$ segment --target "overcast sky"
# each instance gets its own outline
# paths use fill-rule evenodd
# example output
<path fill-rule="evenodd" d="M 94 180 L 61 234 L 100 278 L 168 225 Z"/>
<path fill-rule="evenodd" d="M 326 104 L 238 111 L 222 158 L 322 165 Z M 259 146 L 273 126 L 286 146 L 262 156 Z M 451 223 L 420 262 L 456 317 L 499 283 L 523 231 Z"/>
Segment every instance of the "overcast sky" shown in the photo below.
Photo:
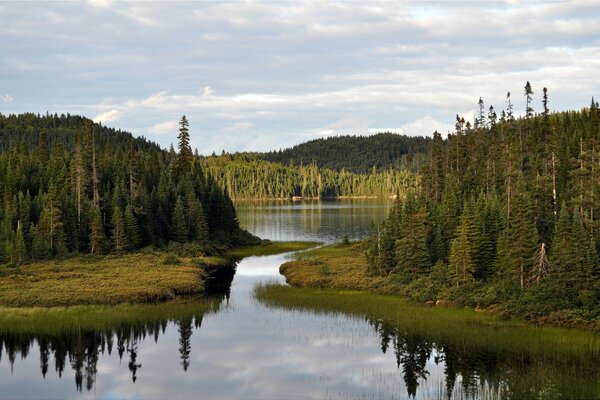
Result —
<path fill-rule="evenodd" d="M 264 150 L 289 146 L 312 138 L 345 133 L 363 134 L 381 130 L 391 130 L 412 135 L 423 135 L 451 130 L 456 114 L 472 116 L 479 97 L 499 110 L 504 108 L 506 92 L 511 90 L 517 111 L 524 109 L 523 86 L 528 79 L 535 90 L 534 109 L 539 110 L 542 87 L 548 86 L 552 110 L 577 109 L 589 105 L 592 96 L 600 97 L 600 1 L 564 2 L 356 2 L 192 2 L 165 3 L 92 1 L 60 3 L 0 2 L 0 111 L 4 114 L 24 111 L 82 114 L 108 125 L 143 135 L 166 147 L 176 139 L 178 121 L 182 114 L 189 116 L 192 145 L 205 154 L 213 151 Z"/>

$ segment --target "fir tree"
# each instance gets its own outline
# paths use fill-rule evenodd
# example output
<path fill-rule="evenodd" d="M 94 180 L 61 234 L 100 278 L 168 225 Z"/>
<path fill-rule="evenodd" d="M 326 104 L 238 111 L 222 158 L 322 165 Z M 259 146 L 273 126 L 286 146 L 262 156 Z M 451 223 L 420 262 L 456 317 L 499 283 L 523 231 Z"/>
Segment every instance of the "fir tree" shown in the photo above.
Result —
<path fill-rule="evenodd" d="M 182 199 L 179 196 L 176 201 L 171 224 L 171 239 L 180 243 L 184 243 L 187 239 L 187 224 L 185 218 L 185 213 Z"/>

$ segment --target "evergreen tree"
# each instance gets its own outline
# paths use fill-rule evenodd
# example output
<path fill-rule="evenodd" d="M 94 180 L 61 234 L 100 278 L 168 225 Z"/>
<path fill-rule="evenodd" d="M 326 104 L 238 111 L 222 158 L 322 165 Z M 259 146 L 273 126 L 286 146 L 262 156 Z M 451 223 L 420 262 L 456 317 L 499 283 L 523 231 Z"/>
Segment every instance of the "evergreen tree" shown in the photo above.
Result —
<path fill-rule="evenodd" d="M 90 229 L 89 239 L 90 247 L 90 254 L 100 254 L 102 250 L 105 239 L 104 231 L 102 221 L 102 217 L 100 213 L 100 209 L 98 207 L 92 206 L 91 214 Z"/>
<path fill-rule="evenodd" d="M 126 248 L 127 240 L 124 221 L 123 216 L 121 210 L 118 206 L 115 206 L 113 211 L 112 218 L 112 242 L 113 248 L 115 252 L 119 253 L 123 252 Z"/>
<path fill-rule="evenodd" d="M 139 232 L 138 225 L 131 206 L 127 206 L 125 211 L 124 220 L 124 227 L 126 238 L 127 247 L 131 250 L 134 250 L 138 248 L 140 244 L 140 237 Z"/>
<path fill-rule="evenodd" d="M 450 251 L 449 270 L 453 281 L 457 287 L 463 284 L 473 281 L 473 275 L 475 271 L 475 265 L 472 259 L 473 249 L 471 248 L 472 244 L 469 239 L 470 233 L 473 229 L 467 218 L 462 218 L 460 224 L 457 229 L 456 236 L 452 241 Z"/>
<path fill-rule="evenodd" d="M 171 239 L 180 243 L 184 243 L 187 239 L 187 224 L 185 218 L 185 213 L 184 209 L 183 202 L 180 196 L 177 199 L 173 213 L 171 225 Z"/>
<path fill-rule="evenodd" d="M 178 148 L 179 152 L 177 156 L 177 165 L 180 174 L 183 173 L 188 172 L 191 166 L 193 156 L 192 151 L 190 146 L 189 123 L 187 119 L 184 114 L 180 121 L 180 127 L 178 137 Z"/>

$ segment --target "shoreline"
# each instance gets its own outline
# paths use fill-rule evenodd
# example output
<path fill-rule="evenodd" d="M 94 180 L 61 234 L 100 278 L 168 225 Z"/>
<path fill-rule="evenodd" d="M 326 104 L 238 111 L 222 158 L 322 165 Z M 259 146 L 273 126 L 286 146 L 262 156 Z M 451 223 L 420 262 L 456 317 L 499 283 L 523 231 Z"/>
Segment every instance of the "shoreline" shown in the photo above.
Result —
<path fill-rule="evenodd" d="M 544 326 L 582 330 L 599 334 L 599 324 L 597 320 L 563 321 L 556 322 L 547 316 L 541 316 L 535 319 L 530 319 L 509 312 L 503 315 L 503 310 L 508 310 L 508 304 L 496 304 L 484 306 L 476 305 L 458 304 L 449 300 L 432 298 L 422 299 L 423 293 L 394 279 L 394 276 L 372 276 L 367 273 L 367 263 L 364 257 L 364 242 L 360 241 L 346 245 L 338 243 L 325 246 L 297 255 L 295 259 L 280 265 L 280 272 L 285 278 L 287 283 L 293 287 L 345 291 L 349 290 L 378 295 L 387 295 L 411 302 L 415 307 L 432 308 L 468 309 L 476 314 L 486 314 L 491 317 L 505 319 L 517 319 L 530 326 Z"/>
<path fill-rule="evenodd" d="M 45 309 L 50 310 L 54 308 L 115 306 L 127 304 L 159 304 L 171 300 L 180 299 L 192 296 L 204 296 L 212 294 L 230 283 L 235 272 L 236 261 L 249 256 L 275 254 L 306 249 L 318 244 L 313 242 L 282 242 L 262 241 L 260 245 L 234 248 L 218 256 L 191 255 L 181 255 L 163 250 L 157 251 L 143 251 L 118 255 L 111 254 L 100 256 L 81 255 L 62 260 L 51 260 L 26 264 L 17 269 L 4 267 L 0 272 L 0 311 L 11 309 Z"/>

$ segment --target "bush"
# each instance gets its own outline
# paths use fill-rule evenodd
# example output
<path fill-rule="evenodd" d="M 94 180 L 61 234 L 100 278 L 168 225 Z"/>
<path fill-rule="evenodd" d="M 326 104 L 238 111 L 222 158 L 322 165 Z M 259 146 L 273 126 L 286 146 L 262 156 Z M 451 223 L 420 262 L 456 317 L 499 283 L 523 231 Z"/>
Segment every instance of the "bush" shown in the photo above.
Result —
<path fill-rule="evenodd" d="M 174 254 L 172 253 L 168 253 L 163 259 L 162 264 L 167 265 L 177 265 L 181 264 L 181 260 Z"/>

